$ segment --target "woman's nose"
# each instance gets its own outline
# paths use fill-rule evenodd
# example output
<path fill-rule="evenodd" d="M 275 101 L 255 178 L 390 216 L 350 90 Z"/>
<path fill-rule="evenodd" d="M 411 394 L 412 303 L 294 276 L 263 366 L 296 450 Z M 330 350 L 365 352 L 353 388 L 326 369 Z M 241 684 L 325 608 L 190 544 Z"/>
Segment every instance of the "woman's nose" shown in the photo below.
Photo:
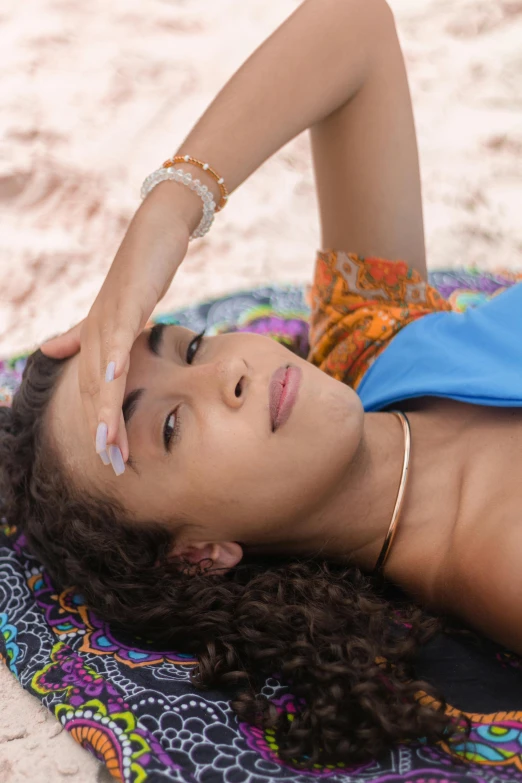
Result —
<path fill-rule="evenodd" d="M 248 381 L 246 364 L 242 359 L 236 358 L 220 359 L 213 362 L 204 362 L 192 365 L 184 369 L 185 376 L 192 391 L 202 396 L 215 399 L 217 395 L 224 404 L 231 408 L 238 408 L 242 406 Z"/>

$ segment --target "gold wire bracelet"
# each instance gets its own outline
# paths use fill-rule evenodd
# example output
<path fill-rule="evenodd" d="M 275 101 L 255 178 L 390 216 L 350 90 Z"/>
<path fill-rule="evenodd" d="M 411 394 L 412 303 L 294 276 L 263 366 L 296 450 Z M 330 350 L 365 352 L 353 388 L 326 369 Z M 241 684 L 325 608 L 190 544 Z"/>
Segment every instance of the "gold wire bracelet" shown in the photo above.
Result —
<path fill-rule="evenodd" d="M 227 203 L 229 194 L 224 182 L 224 179 L 208 164 L 189 155 L 176 155 L 166 161 L 162 165 L 163 168 L 168 168 L 179 163 L 189 163 L 194 165 L 211 175 L 217 183 L 220 189 L 221 199 L 215 210 L 216 213 L 222 210 Z"/>

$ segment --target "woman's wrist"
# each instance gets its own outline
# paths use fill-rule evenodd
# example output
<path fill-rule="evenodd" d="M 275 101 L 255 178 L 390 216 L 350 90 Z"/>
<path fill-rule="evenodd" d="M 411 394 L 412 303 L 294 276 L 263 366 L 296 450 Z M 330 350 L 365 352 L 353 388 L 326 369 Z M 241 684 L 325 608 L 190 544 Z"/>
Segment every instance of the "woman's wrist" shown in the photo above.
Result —
<path fill-rule="evenodd" d="M 166 225 L 175 229 L 188 232 L 188 236 L 192 235 L 200 223 L 203 212 L 202 202 L 198 195 L 187 187 L 171 180 L 167 180 L 155 186 L 145 199 L 140 209 L 153 212 L 156 217 L 160 219 L 162 226 Z"/>

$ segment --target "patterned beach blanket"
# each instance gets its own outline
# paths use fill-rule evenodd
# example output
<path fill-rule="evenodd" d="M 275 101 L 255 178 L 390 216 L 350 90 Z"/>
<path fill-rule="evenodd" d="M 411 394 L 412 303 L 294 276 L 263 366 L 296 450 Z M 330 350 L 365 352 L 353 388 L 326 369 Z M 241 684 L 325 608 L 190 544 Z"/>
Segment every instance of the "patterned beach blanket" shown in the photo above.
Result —
<path fill-rule="evenodd" d="M 350 769 L 341 765 L 310 768 L 282 763 L 275 736 L 237 721 L 223 692 L 198 692 L 190 685 L 189 672 L 195 661 L 189 656 L 151 649 L 141 640 L 118 637 L 90 611 L 74 588 L 58 594 L 42 566 L 28 552 L 23 536 L 4 519 L 0 523 L 0 657 L 23 686 L 42 701 L 77 741 L 103 761 L 116 779 L 132 783 L 175 781 L 210 783 L 266 783 L 273 779 L 295 783 L 307 783 L 324 778 L 343 783 L 496 783 L 522 779 L 522 659 L 485 640 L 479 646 L 464 637 L 439 635 L 423 649 L 418 665 L 419 675 L 429 679 L 444 692 L 453 708 L 469 713 L 473 726 L 470 741 L 451 755 L 444 744 L 431 749 L 421 742 L 399 746 L 383 757 Z M 205 327 L 209 335 L 233 331 L 254 331 L 276 338 L 303 357 L 308 349 L 308 319 L 307 289 L 278 285 L 235 294 L 157 317 L 156 321 L 181 324 L 199 332 Z M 433 272 L 430 280 L 458 311 L 481 303 L 522 278 L 511 273 L 486 274 L 471 270 Z M 8 404 L 18 385 L 26 361 L 23 355 L 0 363 L 0 404 Z M 291 696 L 277 680 L 268 680 L 263 691 L 281 711 L 295 711 Z"/>

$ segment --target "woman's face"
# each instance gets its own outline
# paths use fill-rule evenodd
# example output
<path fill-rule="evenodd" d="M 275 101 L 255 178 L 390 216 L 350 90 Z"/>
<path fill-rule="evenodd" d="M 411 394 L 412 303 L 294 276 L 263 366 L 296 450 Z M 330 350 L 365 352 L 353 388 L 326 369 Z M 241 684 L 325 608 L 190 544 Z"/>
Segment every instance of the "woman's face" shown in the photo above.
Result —
<path fill-rule="evenodd" d="M 286 540 L 291 531 L 322 505 L 343 479 L 362 438 L 363 411 L 358 396 L 350 389 L 268 337 L 244 333 L 205 337 L 197 344 L 194 333 L 176 325 L 145 330 L 133 346 L 125 395 L 127 402 L 126 421 L 132 464 L 117 478 L 111 466 L 104 466 L 95 451 L 93 439 L 81 401 L 78 383 L 78 355 L 68 361 L 52 402 L 49 421 L 52 435 L 72 481 L 94 493 L 116 497 L 136 521 L 159 521 L 176 528 L 180 519 L 188 522 L 198 541 L 237 541 L 254 544 Z M 289 365 L 301 370 L 298 394 L 288 419 L 274 430 L 269 401 L 270 382 L 274 372 Z"/>

